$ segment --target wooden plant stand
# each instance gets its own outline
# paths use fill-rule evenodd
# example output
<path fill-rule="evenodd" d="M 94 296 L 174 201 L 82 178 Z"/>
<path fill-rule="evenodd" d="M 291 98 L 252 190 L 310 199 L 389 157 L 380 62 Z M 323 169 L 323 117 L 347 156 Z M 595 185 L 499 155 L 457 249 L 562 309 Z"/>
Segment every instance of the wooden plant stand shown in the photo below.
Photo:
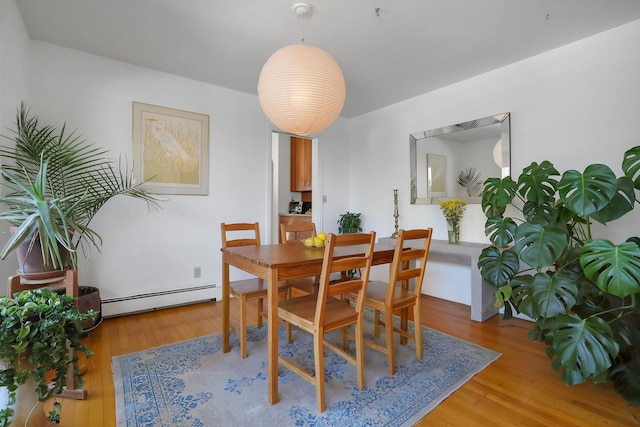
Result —
<path fill-rule="evenodd" d="M 42 288 L 55 289 L 65 289 L 67 295 L 78 298 L 78 286 L 77 271 L 73 270 L 68 270 L 65 276 L 58 280 L 50 281 L 31 281 L 22 279 L 19 275 L 10 276 L 8 280 L 7 296 L 12 296 L 16 293 L 26 290 L 33 290 Z M 87 390 L 83 388 L 78 387 L 73 374 L 74 366 L 69 366 L 65 388 L 58 396 L 82 400 L 87 399 Z M 75 357 L 75 350 L 67 342 L 67 347 L 72 357 Z"/>

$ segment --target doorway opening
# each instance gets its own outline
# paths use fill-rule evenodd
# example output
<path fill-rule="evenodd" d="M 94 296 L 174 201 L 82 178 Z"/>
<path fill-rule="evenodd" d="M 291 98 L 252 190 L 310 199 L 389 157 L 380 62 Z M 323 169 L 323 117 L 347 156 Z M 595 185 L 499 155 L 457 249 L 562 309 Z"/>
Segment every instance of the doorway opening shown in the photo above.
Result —
<path fill-rule="evenodd" d="M 322 223 L 321 172 L 319 166 L 319 149 L 318 138 L 309 138 L 311 142 L 310 165 L 311 173 L 310 178 L 311 182 L 310 191 L 291 191 L 300 187 L 291 187 L 292 155 L 291 157 L 292 138 L 298 138 L 297 136 L 273 131 L 271 137 L 270 181 L 271 195 L 269 217 L 269 231 L 268 240 L 272 245 L 279 242 L 279 224 L 281 215 L 289 215 L 289 208 L 292 200 L 302 202 L 301 209 L 301 214 L 310 213 L 311 221 L 315 223 L 318 228 Z"/>

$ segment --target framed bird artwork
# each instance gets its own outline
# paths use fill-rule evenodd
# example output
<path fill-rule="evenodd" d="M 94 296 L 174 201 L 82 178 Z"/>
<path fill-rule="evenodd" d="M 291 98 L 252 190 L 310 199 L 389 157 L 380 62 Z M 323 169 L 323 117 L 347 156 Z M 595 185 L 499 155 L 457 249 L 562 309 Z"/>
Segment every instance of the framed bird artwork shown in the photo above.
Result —
<path fill-rule="evenodd" d="M 208 195 L 208 157 L 209 135 L 209 116 L 197 113 L 136 102 L 133 102 L 133 177 L 147 190 L 152 193 L 163 194 Z"/>

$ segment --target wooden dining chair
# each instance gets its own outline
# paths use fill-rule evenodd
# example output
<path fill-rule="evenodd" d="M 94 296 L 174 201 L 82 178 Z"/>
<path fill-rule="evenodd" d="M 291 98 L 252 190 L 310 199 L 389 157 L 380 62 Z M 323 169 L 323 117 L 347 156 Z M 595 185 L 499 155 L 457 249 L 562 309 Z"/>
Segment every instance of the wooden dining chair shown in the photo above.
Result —
<path fill-rule="evenodd" d="M 401 335 L 401 344 L 406 344 L 406 338 L 414 339 L 416 348 L 416 358 L 421 360 L 423 356 L 421 335 L 420 316 L 420 298 L 432 235 L 432 228 L 426 229 L 400 230 L 396 243 L 393 260 L 390 269 L 390 277 L 388 282 L 376 281 L 369 282 L 363 305 L 374 309 L 374 337 L 380 337 L 380 326 L 385 326 L 386 345 L 382 345 L 366 340 L 364 344 L 387 355 L 388 371 L 390 375 L 395 375 L 394 346 L 394 332 Z M 414 335 L 408 333 L 408 309 L 413 307 Z M 395 312 L 400 312 L 400 327 L 395 327 L 393 321 L 393 316 Z M 355 295 L 349 295 L 350 300 L 355 300 Z M 379 317 L 384 312 L 384 321 Z M 410 280 L 414 284 L 411 290 Z"/>
<path fill-rule="evenodd" d="M 280 243 L 285 243 L 293 241 L 298 241 L 303 240 L 309 237 L 315 237 L 317 233 L 316 232 L 316 228 L 314 222 L 294 222 L 287 224 L 280 224 Z"/>
<path fill-rule="evenodd" d="M 298 223 L 280 224 L 280 243 L 289 243 L 306 239 L 307 237 L 316 237 L 316 228 L 314 223 L 310 222 L 296 222 Z M 316 294 L 318 289 L 319 279 L 317 276 L 309 277 L 287 280 L 292 290 L 296 289 L 301 291 L 305 294 Z"/>
<path fill-rule="evenodd" d="M 318 295 L 311 295 L 280 301 L 278 309 L 279 318 L 313 335 L 315 375 L 308 373 L 298 363 L 279 355 L 278 362 L 314 385 L 316 389 L 317 408 L 321 413 L 326 409 L 324 377 L 324 345 L 329 348 L 352 364 L 356 366 L 358 385 L 361 390 L 365 387 L 363 341 L 363 305 L 372 259 L 375 237 L 375 232 L 338 235 L 330 234 L 325 248 Z M 338 346 L 325 339 L 325 334 L 340 329 L 343 335 L 349 325 L 355 325 L 355 357 Z M 335 283 L 330 282 L 331 273 L 343 271 L 351 269 L 361 269 L 362 273 L 361 277 Z M 350 256 L 339 255 L 341 250 L 360 245 L 359 254 Z M 348 293 L 359 295 L 354 306 L 340 297 Z"/>
<path fill-rule="evenodd" d="M 262 320 L 268 316 L 264 311 L 264 301 L 267 297 L 267 282 L 258 278 L 251 278 L 249 279 L 241 280 L 230 282 L 229 287 L 230 294 L 240 302 L 240 324 L 239 328 L 235 328 L 229 321 L 227 323 L 240 339 L 242 359 L 247 357 L 247 337 L 246 332 L 247 322 L 246 315 L 248 302 L 253 301 L 257 301 L 258 309 L 257 326 L 262 328 Z M 245 246 L 260 246 L 260 238 L 259 223 L 235 223 L 231 224 L 221 223 L 221 232 L 222 248 Z M 286 297 L 289 293 L 289 286 L 287 283 L 279 284 L 278 294 Z M 287 329 L 287 343 L 292 342 L 290 325 L 286 325 Z"/>

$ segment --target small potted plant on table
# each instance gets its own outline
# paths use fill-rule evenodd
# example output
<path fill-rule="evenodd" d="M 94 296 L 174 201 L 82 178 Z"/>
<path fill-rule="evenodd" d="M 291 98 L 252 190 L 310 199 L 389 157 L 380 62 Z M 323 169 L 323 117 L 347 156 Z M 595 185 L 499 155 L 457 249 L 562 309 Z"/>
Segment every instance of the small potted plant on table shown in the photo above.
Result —
<path fill-rule="evenodd" d="M 361 222 L 361 213 L 351 213 L 347 211 L 347 212 L 340 215 L 338 222 L 339 227 L 338 230 L 340 234 L 357 233 L 362 231 Z"/>
<path fill-rule="evenodd" d="M 362 232 L 361 219 L 361 213 L 352 213 L 348 211 L 340 215 L 338 222 L 339 227 L 338 230 L 340 234 L 345 234 Z M 343 272 L 343 278 L 347 276 L 350 277 L 356 277 L 357 271 L 355 270 L 350 270 L 345 273 Z"/>

